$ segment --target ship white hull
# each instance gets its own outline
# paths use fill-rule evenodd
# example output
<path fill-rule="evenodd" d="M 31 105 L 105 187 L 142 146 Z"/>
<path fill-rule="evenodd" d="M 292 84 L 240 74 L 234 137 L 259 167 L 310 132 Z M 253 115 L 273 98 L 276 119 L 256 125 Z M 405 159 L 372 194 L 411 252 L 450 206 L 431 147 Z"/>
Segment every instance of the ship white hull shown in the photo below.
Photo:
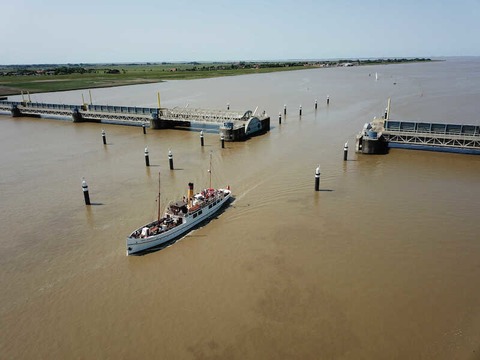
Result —
<path fill-rule="evenodd" d="M 128 237 L 127 240 L 127 256 L 133 254 L 158 246 L 169 241 L 180 237 L 184 235 L 194 227 L 203 221 L 211 217 L 230 199 L 231 193 L 228 191 L 225 196 L 210 208 L 206 207 L 202 208 L 201 211 L 185 215 L 183 223 L 169 230 L 154 236 L 144 238 Z"/>

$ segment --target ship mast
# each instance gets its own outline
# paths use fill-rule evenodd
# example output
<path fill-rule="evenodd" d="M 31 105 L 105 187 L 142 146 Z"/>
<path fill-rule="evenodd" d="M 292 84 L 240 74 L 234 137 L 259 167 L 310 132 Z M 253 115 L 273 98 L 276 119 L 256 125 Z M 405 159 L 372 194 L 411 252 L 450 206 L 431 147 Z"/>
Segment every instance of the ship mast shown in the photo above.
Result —
<path fill-rule="evenodd" d="M 157 220 L 159 223 L 160 219 L 160 171 L 159 173 L 159 180 L 158 197 L 158 211 Z"/>
<path fill-rule="evenodd" d="M 211 178 L 212 174 L 212 154 L 210 151 L 210 158 L 209 171 L 208 169 L 209 175 L 209 188 L 212 188 Z"/>

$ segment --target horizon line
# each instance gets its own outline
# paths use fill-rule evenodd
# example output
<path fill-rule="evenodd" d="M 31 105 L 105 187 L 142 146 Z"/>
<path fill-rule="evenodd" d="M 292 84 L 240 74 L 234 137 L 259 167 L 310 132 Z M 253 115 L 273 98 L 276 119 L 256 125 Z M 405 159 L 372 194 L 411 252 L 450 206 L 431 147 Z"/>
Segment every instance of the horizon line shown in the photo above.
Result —
<path fill-rule="evenodd" d="M 69 65 L 73 64 L 77 65 L 79 64 L 94 65 L 117 64 L 172 64 L 179 63 L 177 64 L 188 63 L 228 63 L 251 62 L 277 62 L 306 61 L 310 62 L 327 61 L 335 61 L 344 60 L 351 61 L 374 60 L 390 60 L 413 59 L 423 59 L 440 60 L 446 58 L 478 57 L 480 56 L 470 55 L 460 55 L 456 56 L 431 56 L 427 57 L 418 56 L 378 57 L 345 57 L 323 58 L 302 58 L 280 59 L 252 59 L 248 60 L 244 59 L 240 60 L 172 60 L 146 61 L 121 61 L 91 62 L 79 61 L 81 62 L 49 62 L 27 63 L 20 63 L 0 64 L 0 66 L 21 66 L 44 65 Z"/>

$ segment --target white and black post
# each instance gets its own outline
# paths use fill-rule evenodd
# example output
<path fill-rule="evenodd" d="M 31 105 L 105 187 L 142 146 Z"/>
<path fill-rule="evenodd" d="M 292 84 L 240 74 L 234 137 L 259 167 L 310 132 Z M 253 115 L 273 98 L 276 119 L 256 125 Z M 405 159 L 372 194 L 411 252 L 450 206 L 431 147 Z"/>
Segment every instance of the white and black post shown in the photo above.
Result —
<path fill-rule="evenodd" d="M 284 115 L 288 114 L 287 113 L 287 106 L 285 103 L 284 108 Z"/>
<path fill-rule="evenodd" d="M 168 155 L 170 170 L 173 170 L 174 168 L 173 159 L 173 155 L 171 150 L 169 150 Z"/>
<path fill-rule="evenodd" d="M 150 166 L 149 159 L 149 152 L 147 147 L 145 147 L 145 163 L 148 168 Z"/>
<path fill-rule="evenodd" d="M 88 186 L 86 182 L 85 178 L 82 178 L 82 188 L 84 196 L 85 204 L 86 205 L 91 205 L 90 200 Z"/>
<path fill-rule="evenodd" d="M 280 111 L 279 113 L 279 116 L 278 121 L 280 125 L 282 121 L 282 116 Z"/>
<path fill-rule="evenodd" d="M 107 144 L 106 139 L 106 134 L 104 129 L 102 129 L 101 134 L 102 134 L 103 144 L 105 145 Z"/>
<path fill-rule="evenodd" d="M 300 105 L 299 108 L 299 116 L 302 116 L 302 105 Z"/>
<path fill-rule="evenodd" d="M 319 191 L 320 181 L 320 166 L 318 166 L 315 171 L 315 191 Z"/>
<path fill-rule="evenodd" d="M 348 142 L 346 142 L 344 146 L 344 161 L 347 161 L 348 153 Z"/>
<path fill-rule="evenodd" d="M 146 124 L 144 123 L 142 124 L 143 134 L 146 134 Z"/>
<path fill-rule="evenodd" d="M 203 129 L 200 133 L 200 143 L 203 148 L 204 145 L 204 138 Z"/>
<path fill-rule="evenodd" d="M 330 100 L 329 95 L 327 95 L 326 103 L 328 107 Z"/>
<path fill-rule="evenodd" d="M 314 106 L 315 110 L 317 110 L 318 104 L 317 99 L 315 99 L 315 103 Z"/>
<path fill-rule="evenodd" d="M 221 141 L 221 146 L 222 150 L 224 148 L 224 144 L 225 138 L 224 140 L 224 135 L 222 134 L 220 139 Z"/>

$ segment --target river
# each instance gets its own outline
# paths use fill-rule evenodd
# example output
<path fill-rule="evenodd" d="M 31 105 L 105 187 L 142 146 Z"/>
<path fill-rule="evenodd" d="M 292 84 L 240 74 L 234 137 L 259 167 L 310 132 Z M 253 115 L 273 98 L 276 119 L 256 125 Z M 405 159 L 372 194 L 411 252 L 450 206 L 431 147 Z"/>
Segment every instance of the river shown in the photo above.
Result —
<path fill-rule="evenodd" d="M 0 116 L 0 286 L 1 348 L 2 358 L 125 359 L 480 359 L 480 156 L 393 149 L 386 155 L 358 155 L 353 152 L 355 135 L 373 117 L 382 115 L 391 97 L 391 119 L 479 125 L 480 58 L 451 58 L 440 62 L 319 69 L 196 80 L 179 81 L 91 90 L 93 104 L 157 107 L 157 91 L 161 94 L 161 106 L 221 109 L 266 111 L 271 117 L 271 131 L 240 143 L 229 143 L 221 150 L 218 134 L 206 133 L 202 149 L 198 132 L 175 130 L 148 130 L 146 136 L 139 127 Z M 125 238 L 132 230 L 155 218 L 159 175 L 161 179 L 161 205 L 185 195 L 190 181 L 198 188 L 207 186 L 210 153 L 213 161 L 212 185 L 230 186 L 236 199 L 221 214 L 171 246 L 144 256 L 125 256 Z M 33 101 L 71 104 L 90 99 L 88 90 L 30 95 Z M 81 177 L 88 181 L 92 206 L 84 206 Z M 321 165 L 320 192 L 314 192 L 314 172 Z M 168 170 L 168 149 L 173 151 L 175 170 Z M 150 168 L 145 168 L 144 147 L 150 150 Z M 349 141 L 348 161 L 343 162 L 343 144 Z M 288 113 L 278 125 L 278 116 L 286 103 Z M 107 146 L 102 145 L 101 130 L 106 130 Z"/>

